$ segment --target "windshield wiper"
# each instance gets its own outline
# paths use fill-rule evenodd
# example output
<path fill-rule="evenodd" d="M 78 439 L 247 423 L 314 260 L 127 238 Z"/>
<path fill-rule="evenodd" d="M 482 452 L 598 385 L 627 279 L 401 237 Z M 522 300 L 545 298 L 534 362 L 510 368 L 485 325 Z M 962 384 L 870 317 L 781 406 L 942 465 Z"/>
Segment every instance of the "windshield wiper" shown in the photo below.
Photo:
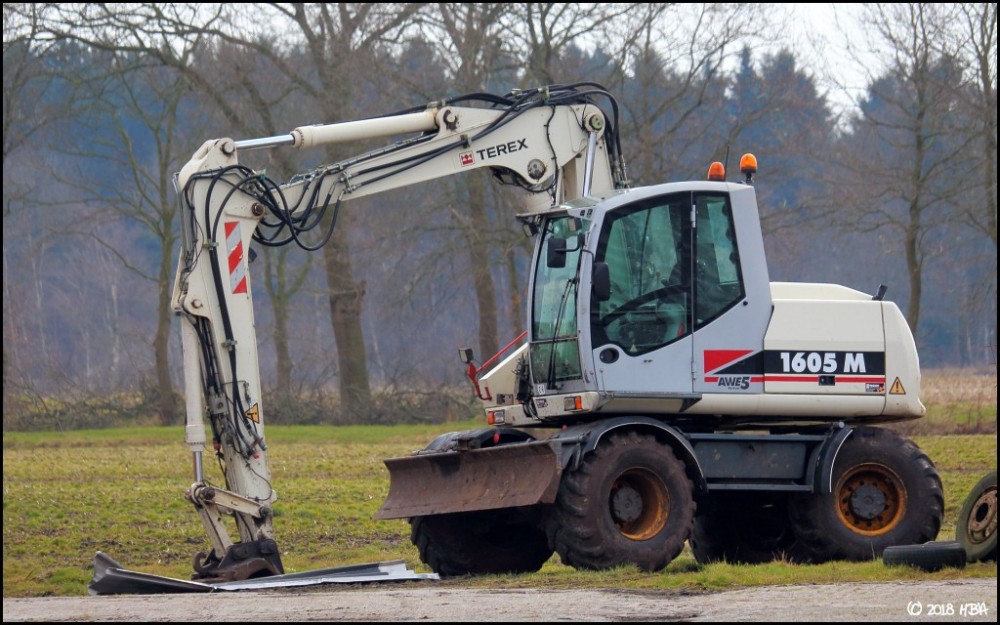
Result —
<path fill-rule="evenodd" d="M 568 280 L 562 294 L 552 336 L 550 340 L 550 355 L 548 365 L 546 384 L 546 388 L 554 388 L 555 378 L 555 368 L 556 346 L 559 336 L 564 312 L 570 289 L 577 284 L 578 278 L 578 272 L 577 275 Z"/>

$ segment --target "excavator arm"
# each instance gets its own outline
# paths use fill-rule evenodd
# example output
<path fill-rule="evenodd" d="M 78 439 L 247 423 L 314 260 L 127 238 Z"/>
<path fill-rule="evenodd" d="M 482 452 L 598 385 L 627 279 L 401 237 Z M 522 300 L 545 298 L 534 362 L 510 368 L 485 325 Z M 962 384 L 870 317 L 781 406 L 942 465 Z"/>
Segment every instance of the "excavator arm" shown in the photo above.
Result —
<path fill-rule="evenodd" d="M 201 516 L 213 549 L 195 556 L 195 579 L 229 581 L 283 573 L 270 510 L 277 496 L 271 484 L 248 262 L 253 244 L 272 246 L 295 242 L 310 250 L 304 234 L 322 224 L 328 240 L 342 202 L 477 169 L 489 168 L 500 182 L 519 186 L 527 192 L 521 218 L 549 210 L 564 201 L 628 186 L 617 138 L 617 109 L 611 96 L 595 84 L 542 88 L 501 97 L 479 95 L 463 96 L 393 115 L 349 122 L 299 127 L 283 136 L 237 141 L 225 138 L 205 142 L 176 177 L 180 206 L 183 244 L 176 273 L 171 309 L 181 318 L 186 410 L 186 442 L 192 454 L 194 481 L 185 494 Z M 391 143 L 339 162 L 318 167 L 278 183 L 238 162 L 242 150 L 303 147 L 392 137 Z M 204 469 L 204 454 L 210 441 L 223 472 L 225 484 L 209 484 Z M 238 541 L 226 530 L 226 517 L 234 518 Z M 599 104 L 612 104 L 610 116 Z M 481 106 L 466 106 L 479 99 Z"/>

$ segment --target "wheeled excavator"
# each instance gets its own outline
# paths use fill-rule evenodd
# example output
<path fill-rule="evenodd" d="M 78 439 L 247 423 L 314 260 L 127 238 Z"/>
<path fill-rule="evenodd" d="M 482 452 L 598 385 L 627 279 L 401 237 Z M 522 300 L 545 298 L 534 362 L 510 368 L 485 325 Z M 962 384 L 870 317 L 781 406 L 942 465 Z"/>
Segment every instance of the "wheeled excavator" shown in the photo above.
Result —
<path fill-rule="evenodd" d="M 486 167 L 498 182 L 521 187 L 525 201 L 515 214 L 534 243 L 523 336 L 481 365 L 469 350 L 459 350 L 486 420 L 483 428 L 445 433 L 411 455 L 385 460 L 391 487 L 376 519 L 406 519 L 422 561 L 441 576 L 537 571 L 556 552 L 563 563 L 585 570 L 629 566 L 652 572 L 665 568 L 689 541 L 697 560 L 755 562 L 782 556 L 809 562 L 877 557 L 887 546 L 933 541 L 942 523 L 942 484 L 932 462 L 916 445 L 880 424 L 922 417 L 919 358 L 908 325 L 882 286 L 872 295 L 839 285 L 770 282 L 754 187 L 757 159 L 746 154 L 734 181 L 715 163 L 707 179 L 631 187 L 620 145 L 618 102 L 603 86 L 582 82 L 521 91 L 453 97 L 386 116 L 296 128 L 286 135 L 237 141 L 227 138 L 206 141 L 177 175 L 183 240 L 171 306 L 182 322 L 187 444 L 192 452 L 194 480 L 185 495 L 202 518 L 212 549 L 196 556 L 194 580 L 239 580 L 284 573 L 271 512 L 276 496 L 271 484 L 248 263 L 251 245 L 290 243 L 318 224 L 334 222 L 343 202 Z M 246 150 L 296 148 L 382 138 L 387 144 L 339 162 L 316 167 L 279 184 L 239 162 Z M 210 441 L 224 473 L 225 485 L 208 484 L 202 463 Z M 237 538 L 225 526 L 234 520 Z"/>

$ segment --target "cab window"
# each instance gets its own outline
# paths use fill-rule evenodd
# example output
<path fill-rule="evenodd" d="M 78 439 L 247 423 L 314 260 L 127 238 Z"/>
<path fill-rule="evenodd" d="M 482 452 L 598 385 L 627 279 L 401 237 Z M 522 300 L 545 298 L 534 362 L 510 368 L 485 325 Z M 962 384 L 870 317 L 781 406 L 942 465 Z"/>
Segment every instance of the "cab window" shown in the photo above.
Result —
<path fill-rule="evenodd" d="M 735 238 L 731 207 L 725 194 L 695 194 L 696 216 L 696 262 L 695 285 L 696 309 L 696 329 L 705 325 L 742 300 L 745 294 L 742 280 L 737 243 Z"/>
<path fill-rule="evenodd" d="M 610 297 L 604 301 L 593 301 L 591 317 L 594 347 L 609 344 L 617 345 L 630 355 L 637 355 L 651 351 L 679 339 L 689 333 L 690 283 L 691 254 L 688 234 L 691 209 L 691 194 L 678 194 L 639 202 L 620 209 L 609 215 L 603 228 L 595 261 L 607 263 L 611 286 Z"/>

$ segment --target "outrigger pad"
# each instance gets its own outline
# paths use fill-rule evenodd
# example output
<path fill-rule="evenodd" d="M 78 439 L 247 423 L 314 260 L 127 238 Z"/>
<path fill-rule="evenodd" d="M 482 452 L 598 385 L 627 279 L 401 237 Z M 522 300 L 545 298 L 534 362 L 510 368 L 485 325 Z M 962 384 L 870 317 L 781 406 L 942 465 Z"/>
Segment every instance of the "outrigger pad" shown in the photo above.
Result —
<path fill-rule="evenodd" d="M 408 569 L 402 561 L 390 561 L 368 564 L 351 565 L 237 581 L 208 584 L 127 570 L 106 554 L 98 552 L 95 558 L 93 578 L 88 588 L 90 595 L 183 593 L 249 590 L 322 584 L 327 583 L 359 583 L 385 581 L 436 580 L 440 577 L 434 573 L 418 574 Z"/>

